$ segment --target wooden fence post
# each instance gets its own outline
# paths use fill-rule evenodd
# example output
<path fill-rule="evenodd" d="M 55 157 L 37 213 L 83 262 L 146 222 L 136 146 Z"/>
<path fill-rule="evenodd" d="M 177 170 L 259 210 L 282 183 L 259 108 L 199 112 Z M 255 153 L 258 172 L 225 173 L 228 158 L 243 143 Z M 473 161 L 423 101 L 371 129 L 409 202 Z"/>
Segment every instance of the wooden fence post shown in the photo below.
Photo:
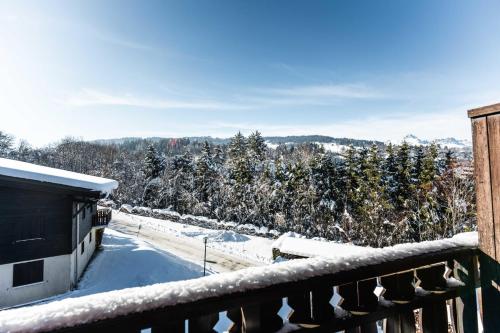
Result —
<path fill-rule="evenodd" d="M 500 310 L 500 103 L 471 110 L 467 114 L 471 118 L 474 156 L 474 169 L 476 185 L 477 221 L 479 236 L 479 245 L 481 252 L 479 257 L 483 310 L 483 325 L 485 333 L 494 332 L 500 327 L 500 318 L 498 314 Z"/>

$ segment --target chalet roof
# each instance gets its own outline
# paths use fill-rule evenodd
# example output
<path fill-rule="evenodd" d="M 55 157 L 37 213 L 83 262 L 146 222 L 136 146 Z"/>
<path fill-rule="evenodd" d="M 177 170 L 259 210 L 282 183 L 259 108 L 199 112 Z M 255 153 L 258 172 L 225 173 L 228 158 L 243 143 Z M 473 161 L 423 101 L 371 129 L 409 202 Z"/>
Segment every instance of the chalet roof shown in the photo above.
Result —
<path fill-rule="evenodd" d="M 118 187 L 118 182 L 114 180 L 82 174 L 54 168 L 47 167 L 9 159 L 0 158 L 0 175 L 3 176 L 12 177 L 36 181 L 86 189 L 105 193 L 109 193 Z"/>

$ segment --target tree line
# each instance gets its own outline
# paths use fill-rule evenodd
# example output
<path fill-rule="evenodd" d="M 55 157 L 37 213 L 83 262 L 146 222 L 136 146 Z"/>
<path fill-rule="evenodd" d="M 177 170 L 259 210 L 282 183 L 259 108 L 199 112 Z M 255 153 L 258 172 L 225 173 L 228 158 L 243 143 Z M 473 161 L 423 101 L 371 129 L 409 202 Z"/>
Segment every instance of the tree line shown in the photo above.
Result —
<path fill-rule="evenodd" d="M 452 151 L 444 150 L 433 144 L 426 146 L 411 146 L 404 142 L 400 145 L 366 144 L 360 147 L 350 145 L 340 153 L 326 152 L 320 145 L 309 142 L 291 145 L 282 144 L 275 149 L 269 149 L 260 133 L 256 132 L 246 137 L 239 132 L 226 144 L 191 141 L 187 139 L 134 140 L 113 144 L 98 143 L 68 138 L 55 145 L 34 150 L 25 141 L 14 147 L 12 138 L 0 131 L 0 155 L 28 162 L 115 179 L 121 183 L 111 198 L 118 204 L 144 205 L 153 208 L 167 208 L 180 213 L 197 215 L 244 224 L 249 223 L 282 232 L 293 231 L 309 236 L 380 247 L 402 242 L 438 239 L 475 228 L 475 211 L 474 184 L 469 160 L 458 160 Z"/>

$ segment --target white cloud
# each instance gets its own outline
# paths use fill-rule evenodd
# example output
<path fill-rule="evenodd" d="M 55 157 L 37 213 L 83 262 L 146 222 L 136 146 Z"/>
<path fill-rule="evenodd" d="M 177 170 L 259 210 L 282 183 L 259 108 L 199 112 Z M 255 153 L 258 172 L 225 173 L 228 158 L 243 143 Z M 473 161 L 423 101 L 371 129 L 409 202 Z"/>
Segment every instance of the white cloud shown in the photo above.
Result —
<path fill-rule="evenodd" d="M 64 101 L 64 104 L 71 106 L 83 107 L 84 106 L 96 106 L 101 105 L 108 106 L 119 106 L 136 107 L 156 109 L 178 109 L 205 110 L 213 109 L 215 110 L 238 109 L 242 108 L 245 106 L 209 100 L 189 101 L 166 99 L 160 99 L 134 96 L 129 94 L 121 95 L 115 94 L 111 94 L 92 89 L 82 89 L 79 93 L 68 96 Z"/>
<path fill-rule="evenodd" d="M 200 100 L 199 98 L 185 97 L 181 100 L 177 99 L 140 97 L 130 94 L 119 94 L 109 93 L 94 89 L 83 89 L 77 93 L 65 98 L 65 104 L 79 107 L 83 106 L 102 105 L 127 106 L 160 109 L 181 109 L 204 110 L 243 110 L 271 108 L 277 106 L 289 106 L 300 105 L 323 106 L 334 105 L 342 100 L 359 99 L 377 99 L 386 97 L 381 93 L 361 84 L 327 85 L 298 86 L 285 88 L 270 88 L 249 90 L 235 97 L 226 97 L 226 101 L 211 99 Z"/>
<path fill-rule="evenodd" d="M 376 99 L 385 98 L 389 97 L 385 94 L 364 84 L 322 84 L 320 85 L 314 85 L 298 86 L 286 88 L 273 88 L 262 91 L 273 95 L 282 96 L 299 97 L 318 98 L 352 99 Z"/>

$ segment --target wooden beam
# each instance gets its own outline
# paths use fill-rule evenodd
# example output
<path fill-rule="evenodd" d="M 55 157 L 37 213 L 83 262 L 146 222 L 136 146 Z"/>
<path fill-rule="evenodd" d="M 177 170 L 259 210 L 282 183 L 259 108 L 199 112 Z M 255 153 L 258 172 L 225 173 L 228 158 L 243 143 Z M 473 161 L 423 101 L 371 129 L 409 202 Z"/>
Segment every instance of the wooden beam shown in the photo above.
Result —
<path fill-rule="evenodd" d="M 469 118 L 473 118 L 490 115 L 497 113 L 500 113 L 500 102 L 496 104 L 490 105 L 482 107 L 472 109 L 468 111 L 468 116 Z"/>
<path fill-rule="evenodd" d="M 498 316 L 498 304 L 500 304 L 500 291 L 496 286 L 500 278 L 500 104 L 496 104 L 477 109 L 470 110 L 468 114 L 472 119 L 473 141 L 476 188 L 477 214 L 477 222 L 479 234 L 480 261 L 481 275 L 480 273 L 484 332 L 496 332 L 500 326 L 500 316 Z"/>
<path fill-rule="evenodd" d="M 480 248 L 484 253 L 493 258 L 496 258 L 495 239 L 493 224 L 493 217 L 491 185 L 489 153 L 488 136 L 488 129 L 486 117 L 472 119 L 473 146 L 474 154 L 474 168 L 476 187 L 477 217 L 477 221 L 479 236 L 479 242 Z"/>
<path fill-rule="evenodd" d="M 500 114 L 487 116 L 488 130 L 488 142 L 490 166 L 491 188 L 493 215 L 493 220 L 489 223 L 493 223 L 494 238 L 496 255 L 495 257 L 498 263 L 500 260 Z"/>

